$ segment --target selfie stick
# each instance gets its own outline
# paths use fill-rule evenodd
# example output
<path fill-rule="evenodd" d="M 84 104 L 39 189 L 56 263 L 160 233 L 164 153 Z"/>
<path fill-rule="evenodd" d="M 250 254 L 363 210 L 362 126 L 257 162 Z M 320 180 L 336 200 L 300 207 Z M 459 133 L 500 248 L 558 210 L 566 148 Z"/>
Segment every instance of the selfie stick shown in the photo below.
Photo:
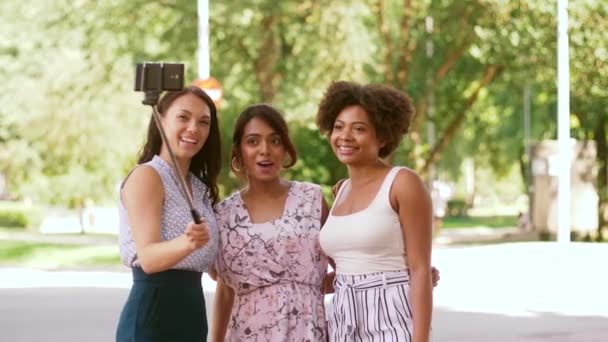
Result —
<path fill-rule="evenodd" d="M 188 190 L 186 186 L 186 182 L 182 173 L 178 171 L 177 162 L 175 156 L 170 146 L 164 130 L 160 119 L 160 115 L 155 104 L 157 101 L 150 103 L 149 99 L 155 95 L 149 96 L 147 91 L 146 94 L 146 99 L 142 102 L 151 106 L 153 110 L 153 116 L 157 127 L 160 133 L 162 141 L 163 141 L 171 157 L 173 170 L 178 176 L 178 182 L 180 186 L 180 190 L 186 199 L 188 203 L 191 215 L 193 220 L 196 224 L 202 223 L 200 215 L 194 207 L 191 193 Z M 156 99 L 158 99 L 158 92 L 156 95 Z"/>

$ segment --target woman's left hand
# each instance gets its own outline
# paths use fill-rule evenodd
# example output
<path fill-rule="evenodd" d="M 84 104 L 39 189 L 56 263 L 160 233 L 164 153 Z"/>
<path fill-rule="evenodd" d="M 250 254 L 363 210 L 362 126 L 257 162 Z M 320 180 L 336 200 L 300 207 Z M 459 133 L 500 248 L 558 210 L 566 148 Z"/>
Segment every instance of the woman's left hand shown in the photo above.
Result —
<path fill-rule="evenodd" d="M 433 266 L 431 267 L 431 271 L 432 281 L 433 287 L 436 287 L 440 278 L 440 273 L 438 269 Z"/>

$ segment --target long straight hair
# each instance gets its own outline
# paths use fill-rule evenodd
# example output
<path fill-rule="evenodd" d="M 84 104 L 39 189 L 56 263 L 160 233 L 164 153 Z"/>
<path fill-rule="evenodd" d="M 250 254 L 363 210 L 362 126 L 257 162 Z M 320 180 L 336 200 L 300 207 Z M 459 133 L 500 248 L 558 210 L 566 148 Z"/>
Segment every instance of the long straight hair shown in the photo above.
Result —
<path fill-rule="evenodd" d="M 161 98 L 157 107 L 161 116 L 166 115 L 167 110 L 176 99 L 187 94 L 192 94 L 204 101 L 209 108 L 211 117 L 209 134 L 202 148 L 192 159 L 190 165 L 189 170 L 207 186 L 209 190 L 209 195 L 213 204 L 217 203 L 219 199 L 219 191 L 217 183 L 222 164 L 221 157 L 221 141 L 216 108 L 212 100 L 202 89 L 193 86 L 189 86 L 180 91 L 168 92 Z M 148 126 L 148 131 L 146 141 L 138 157 L 138 164 L 142 164 L 151 160 L 154 156 L 159 154 L 163 143 L 160 133 L 152 116 Z"/>

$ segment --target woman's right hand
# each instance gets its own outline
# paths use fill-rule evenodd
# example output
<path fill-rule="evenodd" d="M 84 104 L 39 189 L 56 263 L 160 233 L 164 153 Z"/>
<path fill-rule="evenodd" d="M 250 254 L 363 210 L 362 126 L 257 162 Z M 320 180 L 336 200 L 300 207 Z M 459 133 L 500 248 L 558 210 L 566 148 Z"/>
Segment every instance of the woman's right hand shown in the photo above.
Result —
<path fill-rule="evenodd" d="M 210 238 L 210 232 L 208 222 L 202 217 L 202 222 L 199 224 L 192 222 L 188 224 L 186 229 L 183 235 L 186 241 L 188 250 L 193 251 L 200 248 L 204 246 L 209 242 Z"/>

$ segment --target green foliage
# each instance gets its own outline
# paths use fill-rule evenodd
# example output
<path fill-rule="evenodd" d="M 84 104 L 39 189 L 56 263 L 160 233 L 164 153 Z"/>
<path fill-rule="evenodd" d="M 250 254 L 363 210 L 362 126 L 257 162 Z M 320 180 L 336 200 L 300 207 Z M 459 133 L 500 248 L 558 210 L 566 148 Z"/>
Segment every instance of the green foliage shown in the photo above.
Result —
<path fill-rule="evenodd" d="M 0 202 L 0 227 L 15 228 L 24 228 L 35 227 L 39 225 L 41 221 L 42 213 L 42 209 L 20 203 L 8 202 Z"/>
<path fill-rule="evenodd" d="M 518 221 L 516 216 L 470 216 L 466 217 L 462 216 L 451 216 L 445 218 L 442 224 L 442 228 L 450 229 L 451 228 L 468 228 L 475 227 L 498 228 L 510 228 L 517 227 Z"/>
<path fill-rule="evenodd" d="M 300 180 L 304 180 L 320 184 L 334 185 L 340 179 L 347 177 L 346 168 L 336 159 L 330 146 L 326 139 L 321 137 L 316 127 L 298 122 L 294 122 L 291 126 L 291 135 L 298 151 L 298 155 L 299 161 L 293 168 L 288 171 L 288 175 L 293 179 Z"/>
<path fill-rule="evenodd" d="M 118 251 L 115 245 L 107 245 L 90 246 L 67 244 L 43 243 L 20 241 L 0 241 L 0 264 L 9 265 L 20 265 L 25 267 L 29 267 L 51 269 L 76 267 L 91 266 L 120 266 L 120 261 Z"/>
<path fill-rule="evenodd" d="M 106 40 L 103 48 L 95 45 L 94 50 L 86 50 L 86 26 L 66 28 L 62 21 L 78 16 L 81 3 L 66 3 L 62 11 L 53 11 L 53 6 L 46 2 L 33 2 L 26 5 L 21 2 L 3 2 L 4 12 L 16 14 L 2 23 L 10 30 L 5 42 L 12 55 L 0 55 L 0 62 L 7 66 L 3 76 L 10 77 L 11 82 L 3 82 L 0 92 L 6 97 L 2 119 L 10 124 L 9 137 L 0 148 L 0 171 L 7 175 L 9 192 L 44 203 L 69 204 L 86 197 L 101 200 L 115 198 L 115 186 L 141 143 L 141 129 L 148 116 L 138 104 L 136 94 L 122 91 L 131 88 L 132 68 L 128 58 L 115 55 L 114 42 Z M 25 11 L 16 11 L 18 6 L 29 9 Z"/>
<path fill-rule="evenodd" d="M 219 108 L 221 133 L 225 155 L 220 187 L 224 196 L 240 186 L 240 181 L 230 174 L 228 165 L 234 119 L 247 105 L 265 101 L 284 111 L 301 158 L 285 176 L 320 183 L 327 188 L 347 174 L 345 168 L 337 162 L 326 140 L 319 136 L 313 123 L 317 103 L 327 85 L 334 79 L 387 83 L 409 92 L 418 110 L 410 135 L 398 149 L 392 161 L 420 170 L 431 165 L 446 179 L 458 180 L 463 159 L 472 157 L 478 168 L 491 169 L 496 177 L 484 177 L 488 189 L 494 180 L 509 179 L 523 152 L 522 97 L 524 86 L 532 87 L 532 141 L 555 137 L 556 10 L 554 1 L 495 0 L 465 1 L 444 0 L 422 1 L 379 0 L 322 2 L 316 1 L 228 0 L 210 2 L 210 42 L 211 74 L 222 82 L 225 97 Z M 197 77 L 197 5 L 191 0 L 155 1 L 59 1 L 7 0 L 0 2 L 0 12 L 9 14 L 0 21 L 0 50 L 2 107 L 0 111 L 0 172 L 5 173 L 10 193 L 42 203 L 72 205 L 88 198 L 100 202 L 116 200 L 116 186 L 134 164 L 149 117 L 149 110 L 140 104 L 141 94 L 132 93 L 133 64 L 148 60 L 178 61 L 187 64 L 187 81 Z M 594 128 L 606 118 L 608 67 L 605 40 L 608 6 L 604 2 L 588 0 L 570 4 L 571 42 L 572 111 L 578 120 L 572 134 L 579 138 L 598 138 Z M 427 126 L 432 121 L 435 127 L 435 142 L 430 141 Z M 521 182 L 509 182 L 512 191 L 522 192 Z M 433 17 L 433 32 L 425 30 L 427 17 Z M 434 99 L 432 117 L 429 112 L 431 95 Z M 434 46 L 432 55 L 427 53 L 427 44 Z"/>
<path fill-rule="evenodd" d="M 0 226 L 6 227 L 25 228 L 28 224 L 27 216 L 25 212 L 21 211 L 5 210 L 0 209 Z"/>
<path fill-rule="evenodd" d="M 470 206 L 465 199 L 459 198 L 454 198 L 450 200 L 449 200 L 447 204 L 448 211 L 447 215 L 449 216 L 456 217 L 463 217 L 467 216 L 467 211 L 470 207 Z"/>

